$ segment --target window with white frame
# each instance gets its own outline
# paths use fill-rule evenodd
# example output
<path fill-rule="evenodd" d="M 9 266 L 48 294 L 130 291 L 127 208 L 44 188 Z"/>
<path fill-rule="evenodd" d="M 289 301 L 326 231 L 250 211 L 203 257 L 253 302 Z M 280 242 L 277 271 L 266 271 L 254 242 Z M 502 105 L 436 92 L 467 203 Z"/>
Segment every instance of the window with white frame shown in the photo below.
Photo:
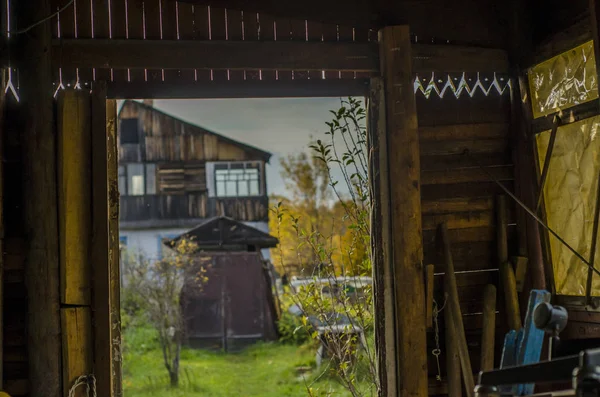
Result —
<path fill-rule="evenodd" d="M 261 182 L 260 163 L 254 162 L 230 162 L 226 163 L 218 163 L 214 165 L 215 183 L 216 197 L 238 197 L 257 196 L 261 195 Z"/>

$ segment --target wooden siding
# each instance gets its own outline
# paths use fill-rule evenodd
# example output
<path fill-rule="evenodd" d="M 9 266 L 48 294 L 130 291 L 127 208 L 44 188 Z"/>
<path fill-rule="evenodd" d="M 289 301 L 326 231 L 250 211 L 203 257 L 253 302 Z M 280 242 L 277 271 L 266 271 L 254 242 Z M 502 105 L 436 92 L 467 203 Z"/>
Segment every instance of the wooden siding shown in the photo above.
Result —
<path fill-rule="evenodd" d="M 497 179 L 512 190 L 514 183 L 514 174 L 510 144 L 510 98 L 508 94 L 501 96 L 486 96 L 480 93 L 473 96 L 464 95 L 459 98 L 453 96 L 442 98 L 433 94 L 429 99 L 417 93 L 417 106 L 420 135 L 424 264 L 435 264 L 435 299 L 441 307 L 444 303 L 442 280 L 445 267 L 436 245 L 436 226 L 443 221 L 447 222 L 457 277 L 459 299 L 465 325 L 467 340 L 474 373 L 479 372 L 483 301 L 483 288 L 490 282 L 499 288 L 498 298 L 502 296 L 502 290 L 498 278 L 498 266 L 496 257 L 495 196 L 503 192 L 477 164 L 483 165 Z M 503 299 L 497 299 L 496 345 L 500 350 L 506 327 Z M 509 200 L 511 224 L 509 231 L 510 242 L 514 243 L 516 233 L 514 207 Z M 434 357 L 430 354 L 428 363 L 430 379 L 437 374 L 437 365 Z M 443 315 L 439 316 L 442 357 L 445 353 Z M 435 348 L 434 332 L 428 332 L 428 352 Z M 442 365 L 442 377 L 445 377 L 446 367 Z M 440 358 L 440 362 L 445 362 L 445 356 Z M 508 248 L 514 248 L 516 244 L 510 244 Z"/>
<path fill-rule="evenodd" d="M 209 198 L 206 193 L 197 193 L 199 194 L 168 195 L 121 196 L 120 203 L 120 222 L 164 221 L 171 220 L 175 222 L 179 220 L 192 219 L 196 220 L 218 216 L 227 216 L 240 221 L 268 221 L 268 200 L 267 196 L 235 198 Z"/>
<path fill-rule="evenodd" d="M 140 129 L 140 144 L 125 144 L 119 146 L 119 162 L 182 162 L 205 161 L 219 161 L 268 160 L 269 154 L 208 131 L 136 102 L 129 101 L 124 104 L 119 116 L 121 120 L 126 119 L 138 119 L 138 125 Z"/>

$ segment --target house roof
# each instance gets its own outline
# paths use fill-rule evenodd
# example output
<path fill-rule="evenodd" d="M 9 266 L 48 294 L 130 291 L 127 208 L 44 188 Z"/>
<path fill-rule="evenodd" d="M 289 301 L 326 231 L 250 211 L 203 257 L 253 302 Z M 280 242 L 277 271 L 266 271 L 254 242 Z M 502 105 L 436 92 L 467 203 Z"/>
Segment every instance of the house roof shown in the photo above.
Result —
<path fill-rule="evenodd" d="M 133 100 L 125 100 L 119 112 L 119 118 L 124 106 L 131 105 L 146 109 L 146 110 L 163 115 L 173 120 L 194 128 L 205 134 L 213 135 L 223 141 L 239 147 L 245 150 L 254 152 L 265 161 L 268 162 L 272 154 L 268 152 L 251 145 L 246 144 L 215 132 L 198 125 L 189 122 L 165 112 L 147 104 Z"/>
<path fill-rule="evenodd" d="M 183 239 L 192 241 L 199 246 L 199 250 L 221 248 L 227 246 L 246 246 L 251 245 L 260 248 L 270 248 L 274 247 L 279 243 L 278 239 L 260 230 L 225 216 L 221 216 L 208 219 L 193 229 L 171 240 L 164 241 L 166 245 L 172 247 Z"/>

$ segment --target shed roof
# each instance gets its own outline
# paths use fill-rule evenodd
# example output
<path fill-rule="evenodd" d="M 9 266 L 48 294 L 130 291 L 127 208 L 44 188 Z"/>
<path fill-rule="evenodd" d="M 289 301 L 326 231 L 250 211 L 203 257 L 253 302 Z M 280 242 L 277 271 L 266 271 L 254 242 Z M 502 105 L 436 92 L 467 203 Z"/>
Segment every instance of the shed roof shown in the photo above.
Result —
<path fill-rule="evenodd" d="M 270 248 L 274 247 L 279 243 L 278 239 L 258 229 L 228 217 L 222 216 L 210 218 L 193 229 L 171 240 L 164 241 L 166 245 L 172 247 L 176 245 L 178 241 L 184 239 L 192 241 L 199 246 L 199 250 L 221 248 L 228 246 L 246 246 L 251 245 L 260 248 Z"/>
<path fill-rule="evenodd" d="M 198 125 L 189 122 L 172 115 L 147 104 L 133 100 L 126 100 L 119 114 L 119 118 L 121 112 L 125 106 L 130 105 L 136 106 L 145 110 L 156 113 L 191 127 L 201 133 L 215 136 L 219 139 L 223 141 L 239 147 L 247 151 L 256 153 L 260 157 L 266 162 L 268 162 L 272 154 L 268 152 L 251 145 L 246 144 L 215 132 Z"/>

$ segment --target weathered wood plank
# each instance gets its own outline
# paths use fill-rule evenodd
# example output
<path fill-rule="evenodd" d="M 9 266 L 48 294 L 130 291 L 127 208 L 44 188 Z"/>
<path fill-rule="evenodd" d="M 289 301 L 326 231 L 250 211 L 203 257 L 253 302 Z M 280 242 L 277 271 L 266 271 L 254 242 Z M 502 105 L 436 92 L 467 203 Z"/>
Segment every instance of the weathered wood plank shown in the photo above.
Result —
<path fill-rule="evenodd" d="M 214 9 L 211 12 L 211 21 L 220 23 L 212 26 L 211 40 L 200 41 L 160 39 L 160 32 L 147 31 L 147 40 L 136 40 L 138 34 L 130 33 L 129 40 L 103 40 L 101 35 L 92 40 L 55 39 L 53 43 L 55 65 L 65 67 L 110 67 L 118 69 L 131 68 L 179 69 L 190 68 L 204 69 L 257 70 L 274 70 L 289 71 L 302 69 L 336 71 L 378 72 L 377 43 L 359 42 L 340 42 L 294 41 L 277 36 L 277 41 L 246 42 L 242 41 L 226 40 L 224 10 Z M 427 65 L 424 60 L 435 46 L 423 45 L 414 45 L 414 62 L 420 65 Z M 456 49 L 452 46 L 445 46 L 437 52 L 451 56 Z M 279 32 L 289 32 L 289 27 L 284 30 L 285 21 L 280 22 Z M 441 56 L 434 64 L 443 67 L 445 58 Z M 465 59 L 461 71 L 473 64 Z M 147 27 L 155 27 L 155 22 L 147 21 Z M 502 72 L 501 67 L 495 67 L 489 71 Z M 131 8 L 136 7 L 136 0 L 132 0 Z M 480 57 L 486 59 L 484 50 Z M 221 34 L 218 25 L 223 24 Z M 473 72 L 485 71 L 478 68 Z M 139 17 L 134 13 L 131 18 Z M 412 68 L 417 72 L 422 70 Z"/>
<path fill-rule="evenodd" d="M 22 200 L 19 204 L 23 206 L 23 229 L 27 238 L 25 251 L 26 255 L 27 331 L 23 336 L 27 341 L 29 390 L 30 395 L 44 397 L 58 397 L 62 395 L 60 316 L 60 291 L 57 186 L 56 147 L 54 126 L 51 57 L 51 24 L 40 24 L 25 35 L 18 36 L 20 49 L 28 55 L 19 65 L 19 72 L 28 78 L 20 80 L 20 103 L 18 117 L 21 126 L 18 133 L 22 146 L 23 174 L 24 178 Z M 50 15 L 51 11 L 48 0 L 11 1 L 17 26 L 28 26 Z"/>
<path fill-rule="evenodd" d="M 427 397 L 428 390 L 424 306 L 425 298 L 425 290 L 423 272 L 423 252 L 421 230 L 421 214 L 419 145 L 417 111 L 415 97 L 412 90 L 413 82 L 410 34 L 408 26 L 396 26 L 383 28 L 379 33 L 381 69 L 385 87 L 386 115 L 386 126 L 388 141 L 389 180 L 394 182 L 390 184 L 390 196 L 392 231 L 391 239 L 395 272 L 394 277 L 396 292 L 396 307 L 401 316 L 397 316 L 396 343 L 398 349 L 397 364 L 398 394 L 416 397 Z"/>
<path fill-rule="evenodd" d="M 91 270 L 89 261 L 91 228 L 90 204 L 91 200 L 91 189 L 89 188 L 91 160 L 90 99 L 88 91 L 67 89 L 59 92 L 58 105 L 58 185 L 61 289 L 61 303 L 71 305 L 89 305 L 91 300 L 90 291 Z"/>
<path fill-rule="evenodd" d="M 450 142 L 438 141 L 425 141 L 421 143 L 421 156 L 427 156 L 454 155 L 463 155 L 467 151 L 472 154 L 503 153 L 507 152 L 509 141 L 503 137 L 498 139 L 482 139 L 458 140 Z"/>
<path fill-rule="evenodd" d="M 494 213 L 491 211 L 471 211 L 473 212 L 461 213 L 449 213 L 445 214 L 423 215 L 423 230 L 435 230 L 441 222 L 446 222 L 449 229 L 456 229 L 473 228 L 486 227 L 494 225 Z"/>
<path fill-rule="evenodd" d="M 112 352 L 111 325 L 110 316 L 111 306 L 109 284 L 110 286 L 109 253 L 110 248 L 108 234 L 109 214 L 108 210 L 109 194 L 108 185 L 107 128 L 106 123 L 107 117 L 106 86 L 105 82 L 98 82 L 93 85 L 91 103 L 92 131 L 92 144 L 94 148 L 92 152 L 92 231 L 93 229 L 91 253 L 93 280 L 94 349 L 94 366 L 98 395 L 111 396 L 112 374 L 111 362 Z"/>
<path fill-rule="evenodd" d="M 116 100 L 107 100 L 106 106 L 107 170 L 108 200 L 108 255 L 110 318 L 111 355 L 112 387 L 112 395 L 116 397 L 122 397 L 122 358 L 121 335 L 120 304 L 120 255 L 119 232 L 119 202 L 118 179 L 118 157 L 117 124 L 118 119 L 117 104 Z"/>
<path fill-rule="evenodd" d="M 492 211 L 494 208 L 494 201 L 492 197 L 483 197 L 479 198 L 458 198 L 435 201 L 421 201 L 422 214 L 444 214 L 460 212 L 485 211 Z"/>
<path fill-rule="evenodd" d="M 496 180 L 502 182 L 514 180 L 514 173 L 513 166 L 506 166 L 486 167 L 485 171 L 480 168 L 473 168 L 437 171 L 421 171 L 421 177 L 422 185 L 438 185 L 462 183 L 475 182 L 487 182 L 491 179 L 488 173 Z"/>
<path fill-rule="evenodd" d="M 496 287 L 491 284 L 484 287 L 483 298 L 483 320 L 482 339 L 481 344 L 482 348 L 481 361 L 481 370 L 488 371 L 492 370 L 494 367 L 494 355 L 495 347 L 494 345 L 496 336 L 495 333 L 496 326 L 495 322 L 496 318 Z"/>
<path fill-rule="evenodd" d="M 508 139 L 509 135 L 509 124 L 505 123 L 482 123 L 478 124 L 465 124 L 451 125 L 429 126 L 423 126 L 419 128 L 419 136 L 421 144 L 425 141 L 446 141 L 459 140 L 482 139 Z"/>
<path fill-rule="evenodd" d="M 167 99 L 215 99 L 238 98 L 275 98 L 298 97 L 332 97 L 365 96 L 368 91 L 368 80 L 363 79 L 349 80 L 335 80 L 281 81 L 270 80 L 222 81 L 208 81 L 199 79 L 194 85 L 187 82 L 174 83 L 170 82 L 132 83 L 116 83 L 108 85 L 108 97 L 112 99 L 156 98 Z M 270 72 L 264 70 L 263 75 Z M 200 69 L 198 73 L 204 72 Z"/>
<path fill-rule="evenodd" d="M 144 39 L 144 21 L 143 0 L 127 0 L 127 27 L 128 25 L 127 36 L 128 39 Z M 128 71 L 129 81 L 141 82 L 146 80 L 146 73 L 145 69 L 133 69 Z"/>
<path fill-rule="evenodd" d="M 373 262 L 374 286 L 373 292 L 376 307 L 383 307 L 375 315 L 375 334 L 379 368 L 387 369 L 378 373 L 383 395 L 397 395 L 396 362 L 397 357 L 394 332 L 396 324 L 395 311 L 395 297 L 392 265 L 389 181 L 388 144 L 386 129 L 385 93 L 382 78 L 372 78 L 370 86 L 368 117 L 368 146 L 373 155 L 369 157 L 369 179 L 375 197 L 371 220 L 372 224 L 371 233 Z"/>
<path fill-rule="evenodd" d="M 91 311 L 89 307 L 61 308 L 62 346 L 63 388 L 63 396 L 70 397 L 69 390 L 75 383 L 80 376 L 84 376 L 92 374 L 92 360 L 93 353 Z M 84 397 L 87 395 L 85 386 L 77 388 L 72 396 L 79 397 Z"/>

